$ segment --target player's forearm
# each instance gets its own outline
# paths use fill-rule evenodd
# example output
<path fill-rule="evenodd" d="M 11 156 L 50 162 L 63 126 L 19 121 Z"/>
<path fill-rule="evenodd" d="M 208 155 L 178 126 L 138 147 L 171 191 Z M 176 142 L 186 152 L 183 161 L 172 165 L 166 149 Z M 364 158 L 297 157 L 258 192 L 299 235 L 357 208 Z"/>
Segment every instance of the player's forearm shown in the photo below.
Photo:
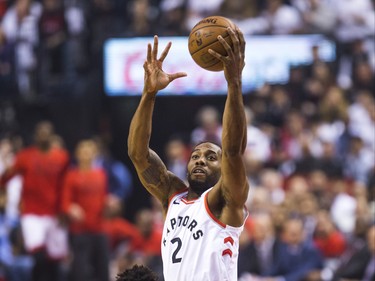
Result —
<path fill-rule="evenodd" d="M 128 140 L 128 153 L 131 159 L 146 159 L 149 149 L 149 144 L 152 128 L 152 116 L 154 107 L 155 99 L 155 95 L 143 93 L 140 103 L 135 113 L 131 122 L 129 131 Z"/>
<path fill-rule="evenodd" d="M 245 148 L 246 142 L 246 121 L 244 111 L 243 99 L 241 87 L 241 83 L 239 80 L 238 82 L 230 83 L 228 85 L 228 94 L 225 106 L 223 117 L 223 131 L 222 142 L 223 150 L 227 153 L 234 154 L 243 154 Z"/>

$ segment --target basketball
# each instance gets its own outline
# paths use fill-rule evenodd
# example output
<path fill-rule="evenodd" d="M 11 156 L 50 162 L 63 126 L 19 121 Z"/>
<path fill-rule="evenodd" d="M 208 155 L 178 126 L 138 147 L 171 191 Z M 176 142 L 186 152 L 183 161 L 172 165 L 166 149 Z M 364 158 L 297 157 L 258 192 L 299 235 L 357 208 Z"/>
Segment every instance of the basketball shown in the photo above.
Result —
<path fill-rule="evenodd" d="M 222 55 L 226 55 L 226 50 L 217 38 L 220 34 L 232 48 L 232 44 L 230 36 L 227 30 L 227 27 L 235 28 L 235 24 L 227 18 L 220 16 L 210 16 L 203 19 L 196 24 L 191 31 L 189 35 L 188 42 L 188 46 L 190 54 L 195 62 L 201 67 L 207 70 L 212 71 L 223 71 L 223 66 L 222 62 L 210 54 L 207 50 L 211 49 Z"/>

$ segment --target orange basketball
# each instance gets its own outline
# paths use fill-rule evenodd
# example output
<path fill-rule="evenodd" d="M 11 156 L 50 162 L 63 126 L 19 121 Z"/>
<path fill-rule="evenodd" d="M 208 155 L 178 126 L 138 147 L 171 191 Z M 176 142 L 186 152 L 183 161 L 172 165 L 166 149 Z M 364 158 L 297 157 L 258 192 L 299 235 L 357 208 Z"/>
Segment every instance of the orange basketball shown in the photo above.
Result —
<path fill-rule="evenodd" d="M 207 70 L 212 71 L 219 71 L 223 70 L 223 65 L 221 61 L 211 55 L 208 51 L 209 48 L 221 54 L 222 55 L 226 55 L 226 51 L 223 46 L 217 38 L 220 34 L 228 43 L 232 48 L 232 42 L 229 34 L 227 30 L 227 27 L 235 28 L 235 24 L 227 18 L 220 16 L 210 16 L 203 19 L 196 24 L 191 31 L 189 36 L 188 45 L 189 51 L 194 61 L 201 67 Z"/>

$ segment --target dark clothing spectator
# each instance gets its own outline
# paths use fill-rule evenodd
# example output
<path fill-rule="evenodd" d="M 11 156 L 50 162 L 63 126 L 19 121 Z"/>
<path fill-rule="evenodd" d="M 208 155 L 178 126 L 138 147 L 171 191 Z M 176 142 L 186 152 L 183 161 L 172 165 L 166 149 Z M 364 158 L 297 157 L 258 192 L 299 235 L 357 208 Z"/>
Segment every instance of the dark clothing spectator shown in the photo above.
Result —
<path fill-rule="evenodd" d="M 281 244 L 280 248 L 275 257 L 276 263 L 274 263 L 272 267 L 271 276 L 275 276 L 282 277 L 287 281 L 299 281 L 306 277 L 311 272 L 315 270 L 321 270 L 323 266 L 323 258 L 316 247 L 310 243 L 304 243 L 298 246 L 293 246 L 285 244 Z"/>
<path fill-rule="evenodd" d="M 342 279 L 351 279 L 360 280 L 364 277 L 367 266 L 371 263 L 375 264 L 370 251 L 370 250 L 365 242 L 361 243 L 357 241 L 355 245 L 348 249 L 341 257 L 339 262 L 339 266 L 335 272 L 332 281 L 338 281 Z M 375 276 L 373 274 L 373 279 Z"/>
<path fill-rule="evenodd" d="M 238 275 L 240 276 L 245 273 L 249 273 L 253 275 L 262 276 L 270 276 L 273 263 L 274 264 L 280 263 L 276 259 L 279 257 L 281 257 L 279 253 L 281 249 L 281 242 L 276 239 L 267 242 L 262 245 L 258 245 L 253 241 L 249 244 L 245 246 L 239 252 Z"/>

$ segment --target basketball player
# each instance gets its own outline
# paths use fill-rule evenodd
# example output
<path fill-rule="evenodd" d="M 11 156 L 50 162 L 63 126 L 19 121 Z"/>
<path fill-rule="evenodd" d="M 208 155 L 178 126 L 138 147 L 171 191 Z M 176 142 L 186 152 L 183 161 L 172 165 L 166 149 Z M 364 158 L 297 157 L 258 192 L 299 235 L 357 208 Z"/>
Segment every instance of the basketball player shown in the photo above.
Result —
<path fill-rule="evenodd" d="M 23 240 L 27 252 L 33 256 L 34 261 L 31 279 L 33 281 L 57 281 L 59 278 L 59 264 L 68 254 L 68 235 L 66 230 L 59 219 L 60 213 L 60 197 L 62 185 L 62 181 L 69 164 L 69 154 L 67 150 L 53 145 L 53 141 L 55 137 L 54 125 L 49 121 L 41 121 L 37 123 L 34 132 L 34 144 L 24 148 L 17 153 L 15 162 L 4 171 L 0 178 L 0 189 L 5 187 L 6 183 L 13 177 L 18 174 L 22 176 L 23 182 L 21 201 L 21 216 L 20 220 Z"/>
<path fill-rule="evenodd" d="M 147 58 L 144 64 L 145 76 L 145 83 L 141 99 L 130 126 L 128 141 L 129 155 L 134 164 L 141 182 L 149 192 L 161 202 L 166 218 L 163 231 L 162 244 L 163 273 L 166 281 L 194 280 L 199 281 L 237 280 L 238 239 L 247 215 L 244 205 L 249 189 L 243 162 L 243 155 L 246 144 L 246 125 L 241 87 L 245 45 L 243 34 L 237 29 L 227 28 L 233 43 L 232 49 L 220 35 L 218 39 L 227 51 L 228 56 L 223 56 L 211 50 L 210 53 L 224 63 L 224 74 L 228 87 L 228 92 L 223 117 L 222 148 L 212 142 L 202 142 L 194 147 L 188 164 L 188 185 L 169 171 L 156 153 L 149 148 L 153 112 L 156 94 L 174 80 L 186 76 L 183 72 L 168 74 L 162 70 L 162 65 L 171 46 L 169 42 L 158 59 L 158 36 L 154 37 L 153 47 L 148 43 Z"/>

